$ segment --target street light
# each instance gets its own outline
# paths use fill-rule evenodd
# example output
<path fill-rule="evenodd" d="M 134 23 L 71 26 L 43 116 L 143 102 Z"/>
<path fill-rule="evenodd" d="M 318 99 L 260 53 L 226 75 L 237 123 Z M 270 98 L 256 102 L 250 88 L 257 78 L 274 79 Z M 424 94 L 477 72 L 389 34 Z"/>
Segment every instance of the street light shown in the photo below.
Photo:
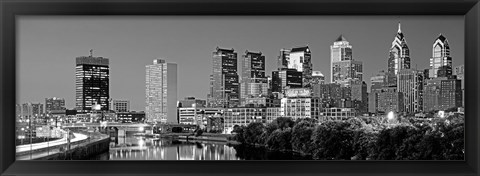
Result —
<path fill-rule="evenodd" d="M 392 111 L 390 111 L 387 115 L 388 120 L 393 120 L 395 117 L 394 112 Z"/>
<path fill-rule="evenodd" d="M 443 119 L 444 117 L 445 119 L 445 112 L 443 111 L 439 111 L 438 114 L 439 117 Z"/>

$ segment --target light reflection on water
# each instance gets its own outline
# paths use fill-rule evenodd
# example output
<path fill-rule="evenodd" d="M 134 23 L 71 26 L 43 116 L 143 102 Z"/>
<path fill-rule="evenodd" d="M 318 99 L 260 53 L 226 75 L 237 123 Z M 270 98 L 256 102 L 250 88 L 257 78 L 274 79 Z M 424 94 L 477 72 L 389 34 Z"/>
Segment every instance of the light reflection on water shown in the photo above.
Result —
<path fill-rule="evenodd" d="M 240 160 L 240 158 L 236 156 L 236 150 L 231 146 L 226 145 L 225 143 L 213 142 L 204 143 L 187 141 L 180 141 L 169 139 L 155 139 L 155 140 L 148 138 L 136 137 L 130 136 L 119 140 L 118 144 L 111 146 L 109 154 L 109 160 Z"/>

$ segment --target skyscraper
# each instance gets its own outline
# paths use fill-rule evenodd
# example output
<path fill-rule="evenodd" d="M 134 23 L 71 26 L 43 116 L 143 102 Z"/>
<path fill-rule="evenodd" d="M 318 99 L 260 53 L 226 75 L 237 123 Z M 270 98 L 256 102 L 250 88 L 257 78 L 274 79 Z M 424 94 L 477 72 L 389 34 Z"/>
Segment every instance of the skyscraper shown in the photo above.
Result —
<path fill-rule="evenodd" d="M 341 61 L 349 60 L 353 60 L 352 55 L 352 47 L 342 34 L 334 41 L 334 44 L 330 46 L 331 52 L 331 68 L 333 68 L 333 64 L 333 63 Z M 330 81 L 333 82 L 333 69 L 331 71 L 331 77 Z"/>
<path fill-rule="evenodd" d="M 464 104 L 465 100 L 464 93 L 465 82 L 464 75 L 465 75 L 464 72 L 464 65 L 458 65 L 460 66 L 456 66 L 453 71 L 453 75 L 455 75 L 461 82 L 462 98 L 463 102 L 462 100 L 462 104 L 463 108 L 465 106 Z"/>
<path fill-rule="evenodd" d="M 331 46 L 331 82 L 340 84 L 345 87 L 351 86 L 353 84 L 362 84 L 363 69 L 363 65 L 361 61 L 354 61 L 352 54 L 352 47 L 342 34 L 334 42 Z"/>
<path fill-rule="evenodd" d="M 47 113 L 51 113 L 53 111 L 57 111 L 66 110 L 65 105 L 65 100 L 62 98 L 58 98 L 55 97 L 51 98 L 45 98 L 45 112 Z"/>
<path fill-rule="evenodd" d="M 284 94 L 286 89 L 291 88 L 301 88 L 302 86 L 302 72 L 300 72 L 294 69 L 283 69 L 281 70 L 272 72 L 272 92 L 279 94 Z M 282 97 L 277 97 L 280 98 Z"/>
<path fill-rule="evenodd" d="M 213 65 L 211 81 L 211 89 L 210 94 L 208 98 L 208 105 L 211 107 L 232 107 L 240 105 L 240 94 L 239 77 L 237 73 L 237 54 L 232 47 L 232 49 L 228 49 L 217 47 L 213 54 Z"/>
<path fill-rule="evenodd" d="M 162 123 L 173 123 L 177 122 L 177 64 L 173 63 L 167 63 L 162 59 L 156 59 L 153 61 L 153 65 L 146 65 L 146 109 L 145 107 L 146 117 L 147 121 L 154 121 Z"/>
<path fill-rule="evenodd" d="M 398 76 L 398 92 L 402 93 L 404 107 L 403 108 L 404 112 L 409 113 L 415 113 L 423 111 L 423 102 L 424 82 L 424 78 L 423 71 L 412 69 L 404 69 L 399 71 Z"/>
<path fill-rule="evenodd" d="M 404 35 L 401 30 L 401 25 L 399 22 L 398 26 L 398 30 L 396 35 L 392 43 L 392 45 L 389 52 L 388 67 L 387 75 L 388 75 L 387 83 L 389 86 L 393 86 L 397 85 L 397 75 L 400 70 L 405 69 L 410 69 L 410 62 L 409 49 L 406 42 Z"/>
<path fill-rule="evenodd" d="M 368 100 L 367 85 L 363 80 L 362 83 L 358 84 L 353 84 L 351 87 L 351 98 L 353 102 L 354 106 L 355 109 L 359 112 L 363 113 L 368 111 Z"/>
<path fill-rule="evenodd" d="M 332 83 L 336 83 L 340 84 L 344 87 L 348 87 L 352 85 L 353 84 L 360 84 L 363 80 L 363 63 L 360 61 L 350 60 L 346 60 L 344 61 L 340 61 L 332 63 Z"/>
<path fill-rule="evenodd" d="M 448 40 L 441 33 L 436 39 L 432 47 L 432 58 L 430 58 L 430 64 L 429 77 L 431 78 L 442 77 L 446 77 L 452 75 L 452 58 L 450 55 L 450 50 Z M 443 73 L 442 75 L 438 75 L 439 71 Z"/>
<path fill-rule="evenodd" d="M 291 50 L 287 49 L 281 49 L 280 51 L 280 55 L 278 57 L 277 64 L 278 70 L 280 70 L 284 68 L 288 68 L 289 59 L 290 53 Z"/>
<path fill-rule="evenodd" d="M 304 87 L 309 87 L 311 79 L 313 66 L 311 60 L 311 52 L 308 46 L 303 46 L 305 47 L 300 47 L 292 48 L 289 55 L 288 68 L 291 69 L 295 69 L 300 72 L 302 72 L 302 80 L 303 78 L 302 85 Z"/>
<path fill-rule="evenodd" d="M 386 84 L 387 80 L 387 76 L 385 72 L 383 70 L 374 76 L 370 78 L 371 82 L 370 94 L 368 96 L 368 111 L 372 113 L 374 113 L 378 112 L 378 96 L 379 94 Z"/>
<path fill-rule="evenodd" d="M 257 97 L 261 95 L 268 95 L 268 88 L 267 79 L 265 75 L 265 56 L 263 56 L 261 52 L 253 52 L 247 50 L 243 56 L 242 65 L 242 77 L 240 89 L 241 93 L 241 101 L 243 105 L 245 100 L 245 99 L 249 97 Z"/>
<path fill-rule="evenodd" d="M 92 110 L 92 106 L 97 104 L 101 106 L 101 110 L 104 111 L 109 110 L 109 105 L 108 101 L 110 97 L 109 94 L 109 59 L 101 57 L 93 57 L 93 52 L 94 51 L 90 50 L 90 56 L 82 56 L 76 58 L 76 107 L 77 111 L 83 113 L 88 112 Z"/>
<path fill-rule="evenodd" d="M 427 81 L 425 86 L 424 101 L 424 111 L 428 112 L 438 110 L 446 110 L 450 108 L 462 107 L 462 101 L 461 81 L 456 79 L 452 79 L 445 77 L 438 77 Z"/>

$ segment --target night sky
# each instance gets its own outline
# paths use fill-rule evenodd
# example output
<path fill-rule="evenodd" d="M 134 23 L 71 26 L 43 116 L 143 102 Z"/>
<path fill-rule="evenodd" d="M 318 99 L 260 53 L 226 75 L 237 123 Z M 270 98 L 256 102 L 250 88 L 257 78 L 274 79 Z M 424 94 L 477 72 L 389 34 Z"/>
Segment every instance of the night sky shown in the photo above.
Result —
<path fill-rule="evenodd" d="M 75 100 L 75 57 L 89 55 L 89 50 L 93 49 L 93 56 L 106 57 L 110 59 L 110 97 L 116 99 L 127 99 L 131 101 L 131 110 L 144 111 L 145 101 L 145 65 L 152 64 L 154 58 L 162 58 L 178 64 L 178 99 L 190 96 L 205 99 L 209 89 L 209 76 L 212 71 L 212 53 L 217 46 L 235 49 L 238 54 L 239 67 L 244 50 L 260 51 L 265 55 L 267 64 L 266 70 L 268 76 L 276 67 L 280 48 L 289 48 L 308 45 L 312 52 L 313 70 L 320 70 L 325 76 L 327 81 L 330 81 L 330 45 L 342 33 L 353 47 L 353 58 L 363 62 L 364 75 L 363 79 L 370 85 L 370 77 L 379 71 L 387 69 L 388 52 L 397 30 L 399 21 L 402 25 L 402 29 L 409 47 L 413 68 L 423 69 L 428 68 L 434 40 L 441 33 L 449 40 L 454 66 L 464 64 L 464 16 L 339 16 L 253 17 L 211 16 L 207 17 L 197 16 L 137 16 L 133 17 L 121 16 L 77 16 L 62 17 L 48 16 L 22 16 L 17 18 L 17 103 L 34 102 L 44 103 L 46 97 L 56 97 L 65 98 L 67 108 L 74 108 Z"/>

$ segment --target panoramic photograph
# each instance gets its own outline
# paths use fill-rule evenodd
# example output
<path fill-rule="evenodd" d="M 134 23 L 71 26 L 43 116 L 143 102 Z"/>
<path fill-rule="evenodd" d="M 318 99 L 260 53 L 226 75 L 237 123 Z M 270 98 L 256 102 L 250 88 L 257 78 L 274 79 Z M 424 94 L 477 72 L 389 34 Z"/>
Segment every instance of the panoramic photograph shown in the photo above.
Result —
<path fill-rule="evenodd" d="M 464 16 L 211 16 L 18 16 L 16 32 L 16 156 L 16 160 L 386 160 L 465 160 L 464 110 Z"/>

